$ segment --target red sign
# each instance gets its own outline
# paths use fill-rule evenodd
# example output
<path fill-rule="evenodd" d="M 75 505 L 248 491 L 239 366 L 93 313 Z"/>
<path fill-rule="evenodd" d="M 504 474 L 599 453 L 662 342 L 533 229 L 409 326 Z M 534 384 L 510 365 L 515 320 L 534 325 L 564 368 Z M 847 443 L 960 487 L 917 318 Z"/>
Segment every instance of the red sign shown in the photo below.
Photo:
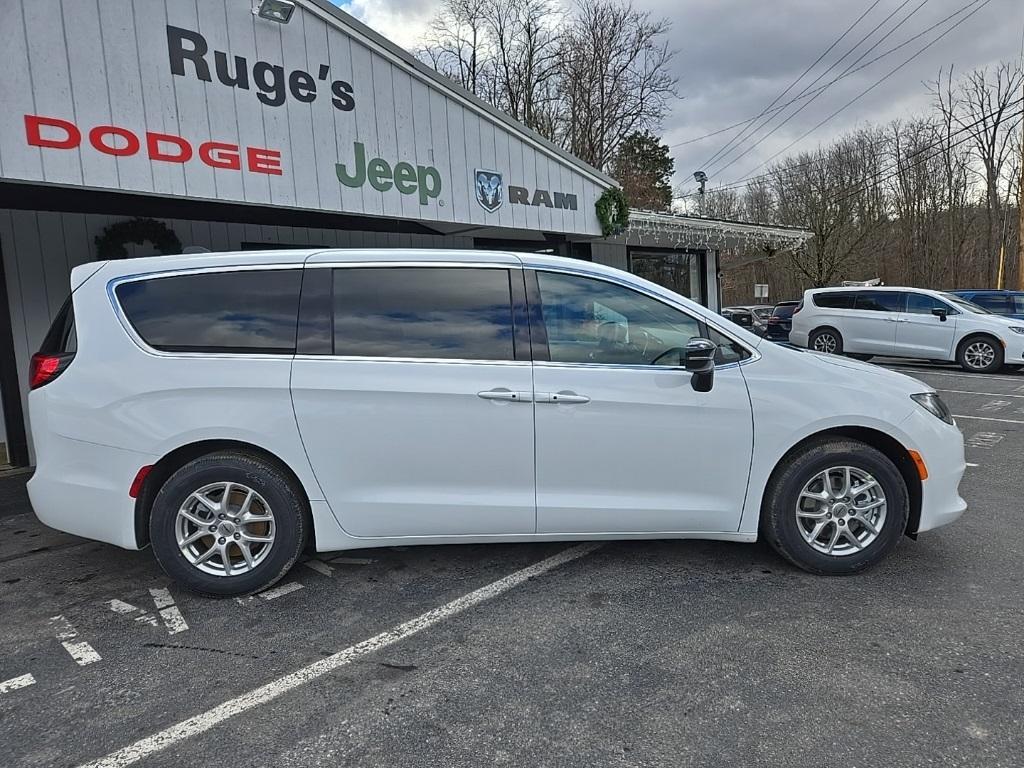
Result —
<path fill-rule="evenodd" d="M 248 172 L 282 176 L 281 151 L 256 147 L 241 147 L 235 143 L 207 140 L 194 147 L 190 141 L 174 134 L 146 131 L 142 138 L 129 129 L 113 125 L 99 125 L 88 130 L 86 140 L 96 151 L 113 156 L 131 156 L 144 151 L 151 161 L 185 163 L 197 157 L 200 162 L 212 168 L 241 171 L 243 161 Z M 29 145 L 44 148 L 69 150 L 78 148 L 83 142 L 82 130 L 72 122 L 58 118 L 35 115 L 25 115 L 26 140 Z"/>

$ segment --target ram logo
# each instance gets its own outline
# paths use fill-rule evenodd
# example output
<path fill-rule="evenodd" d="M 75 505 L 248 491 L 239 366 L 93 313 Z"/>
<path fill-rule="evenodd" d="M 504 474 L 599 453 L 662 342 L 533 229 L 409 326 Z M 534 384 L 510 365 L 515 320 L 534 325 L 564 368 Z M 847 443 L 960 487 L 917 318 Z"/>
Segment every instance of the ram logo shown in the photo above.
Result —
<path fill-rule="evenodd" d="M 475 182 L 474 186 L 476 198 L 481 207 L 488 212 L 493 212 L 499 209 L 503 202 L 503 183 L 501 174 L 495 171 L 476 169 L 475 174 Z"/>

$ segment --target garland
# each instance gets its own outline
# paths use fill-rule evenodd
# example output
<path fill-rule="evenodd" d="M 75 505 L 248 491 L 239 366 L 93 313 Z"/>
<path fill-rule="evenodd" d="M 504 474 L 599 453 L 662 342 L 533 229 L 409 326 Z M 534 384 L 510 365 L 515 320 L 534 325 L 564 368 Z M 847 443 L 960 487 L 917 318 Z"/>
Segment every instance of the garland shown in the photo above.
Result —
<path fill-rule="evenodd" d="M 151 218 L 135 218 L 108 225 L 94 240 L 97 250 L 97 260 L 123 259 L 129 255 L 124 245 L 128 243 L 141 244 L 149 241 L 159 253 L 164 255 L 180 253 L 182 248 L 181 242 L 175 233 L 164 223 Z"/>
<path fill-rule="evenodd" d="M 620 234 L 629 227 L 629 205 L 626 197 L 620 188 L 612 187 L 604 191 L 595 204 L 596 211 L 604 238 Z"/>

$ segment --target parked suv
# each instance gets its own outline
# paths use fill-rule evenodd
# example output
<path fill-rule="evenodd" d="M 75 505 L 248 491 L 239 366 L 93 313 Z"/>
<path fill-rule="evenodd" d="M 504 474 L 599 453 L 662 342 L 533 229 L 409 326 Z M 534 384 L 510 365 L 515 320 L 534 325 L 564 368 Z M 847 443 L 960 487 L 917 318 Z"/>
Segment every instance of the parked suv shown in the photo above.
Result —
<path fill-rule="evenodd" d="M 962 436 L 936 392 L 918 381 L 884 369 L 769 344 L 687 299 L 633 275 L 577 260 L 494 252 L 333 250 L 167 256 L 88 264 L 72 270 L 72 293 L 31 365 L 30 415 L 37 466 L 28 488 L 37 516 L 52 527 L 130 549 L 151 546 L 158 563 L 178 582 L 204 595 L 240 595 L 263 589 L 282 578 L 307 546 L 326 551 L 404 544 L 689 538 L 753 541 L 761 534 L 790 561 L 817 574 L 848 574 L 877 562 L 903 538 L 953 521 L 966 507 L 957 490 L 965 466 Z"/>
<path fill-rule="evenodd" d="M 792 324 L 792 316 L 799 304 L 799 301 L 785 301 L 777 304 L 768 318 L 766 331 L 764 335 L 767 339 L 774 341 L 788 342 Z"/>
<path fill-rule="evenodd" d="M 791 343 L 817 351 L 861 357 L 882 356 L 954 361 L 967 371 L 985 373 L 997 371 L 1004 365 L 1024 364 L 1024 323 L 996 315 L 951 293 L 921 289 L 875 287 L 871 288 L 837 288 L 808 290 L 792 318 Z"/>
<path fill-rule="evenodd" d="M 995 314 L 1017 319 L 1024 320 L 1024 291 L 1016 291 L 989 289 L 983 290 L 962 290 L 952 291 L 952 293 Z"/>

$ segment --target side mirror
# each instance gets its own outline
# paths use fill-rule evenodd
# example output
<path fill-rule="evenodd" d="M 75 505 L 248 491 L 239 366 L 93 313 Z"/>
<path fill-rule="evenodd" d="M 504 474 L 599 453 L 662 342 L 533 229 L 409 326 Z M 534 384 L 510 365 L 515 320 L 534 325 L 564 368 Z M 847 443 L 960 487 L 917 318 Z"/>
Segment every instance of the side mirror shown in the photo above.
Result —
<path fill-rule="evenodd" d="M 947 308 L 933 307 L 931 313 L 936 316 L 939 317 L 940 321 L 944 322 L 947 320 L 948 312 Z"/>
<path fill-rule="evenodd" d="M 686 370 L 692 373 L 691 384 L 694 390 L 698 392 L 707 392 L 712 390 L 715 366 L 715 357 L 718 348 L 716 344 L 707 339 L 697 337 L 689 340 L 684 349 L 684 366 Z"/>

